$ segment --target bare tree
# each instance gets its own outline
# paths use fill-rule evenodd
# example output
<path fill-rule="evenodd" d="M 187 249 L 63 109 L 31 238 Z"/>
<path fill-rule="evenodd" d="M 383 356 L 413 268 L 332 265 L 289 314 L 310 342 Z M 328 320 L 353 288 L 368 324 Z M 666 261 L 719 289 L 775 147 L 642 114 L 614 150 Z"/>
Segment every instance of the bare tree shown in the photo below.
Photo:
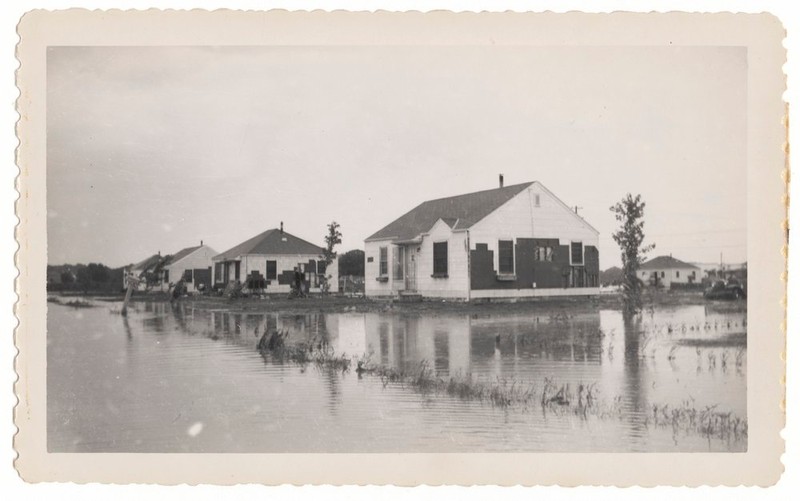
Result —
<path fill-rule="evenodd" d="M 641 199 L 641 195 L 634 196 L 629 193 L 622 200 L 609 208 L 615 214 L 615 219 L 621 223 L 620 229 L 611 235 L 620 248 L 623 268 L 623 288 L 624 314 L 629 317 L 641 310 L 642 306 L 641 292 L 643 283 L 637 276 L 638 269 L 644 260 L 646 253 L 655 248 L 654 244 L 644 246 L 644 212 L 645 204 Z"/>

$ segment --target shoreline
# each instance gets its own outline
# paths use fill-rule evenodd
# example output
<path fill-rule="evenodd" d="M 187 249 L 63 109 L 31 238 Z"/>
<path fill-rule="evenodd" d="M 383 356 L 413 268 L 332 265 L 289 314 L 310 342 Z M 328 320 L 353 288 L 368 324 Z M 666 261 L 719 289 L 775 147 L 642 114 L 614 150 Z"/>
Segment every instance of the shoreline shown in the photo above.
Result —
<path fill-rule="evenodd" d="M 389 311 L 409 313 L 457 313 L 480 314 L 505 313 L 538 313 L 564 310 L 572 313 L 596 311 L 600 309 L 622 310 L 622 299 L 620 294 L 603 294 L 598 296 L 541 298 L 520 300 L 501 300 L 474 302 L 434 299 L 427 299 L 414 302 L 388 298 L 381 299 L 335 295 L 290 299 L 284 295 L 278 295 L 232 299 L 220 296 L 195 295 L 178 298 L 175 302 L 206 310 L 225 310 L 241 312 L 318 312 L 339 313 L 356 312 L 360 313 Z M 725 300 L 707 300 L 698 292 L 674 291 L 650 291 L 643 296 L 643 311 L 656 307 L 707 305 L 721 310 L 742 311 L 747 309 L 747 301 Z M 166 293 L 137 294 L 131 298 L 131 302 L 170 302 Z M 101 294 L 78 297 L 103 301 L 121 301 L 123 296 Z"/>

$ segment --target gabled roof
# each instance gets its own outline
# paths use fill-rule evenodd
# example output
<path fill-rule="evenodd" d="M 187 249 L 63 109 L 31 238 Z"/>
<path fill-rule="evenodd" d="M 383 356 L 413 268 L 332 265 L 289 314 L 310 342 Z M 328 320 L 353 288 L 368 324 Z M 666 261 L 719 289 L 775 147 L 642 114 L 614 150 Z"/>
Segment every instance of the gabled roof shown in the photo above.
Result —
<path fill-rule="evenodd" d="M 692 264 L 681 261 L 670 256 L 659 256 L 644 263 L 640 266 L 640 269 L 645 270 L 681 269 L 691 268 L 692 269 L 700 269 L 700 268 Z"/>
<path fill-rule="evenodd" d="M 309 255 L 313 254 L 318 255 L 324 252 L 322 248 L 279 229 L 270 229 L 226 251 L 215 256 L 213 260 L 219 260 L 232 259 L 244 255 L 285 255 L 304 254 Z"/>
<path fill-rule="evenodd" d="M 193 247 L 188 247 L 183 249 L 172 255 L 169 259 L 167 264 L 172 264 L 177 262 L 197 250 L 203 246 L 195 246 Z"/>
<path fill-rule="evenodd" d="M 162 257 L 158 254 L 155 254 L 133 265 L 131 269 L 141 270 L 145 271 L 157 265 L 161 261 Z"/>
<path fill-rule="evenodd" d="M 428 201 L 424 202 L 366 239 L 367 241 L 388 239 L 409 240 L 429 230 L 440 218 L 454 229 L 464 229 L 469 228 L 503 205 L 525 189 L 533 184 L 533 181 L 521 184 Z"/>

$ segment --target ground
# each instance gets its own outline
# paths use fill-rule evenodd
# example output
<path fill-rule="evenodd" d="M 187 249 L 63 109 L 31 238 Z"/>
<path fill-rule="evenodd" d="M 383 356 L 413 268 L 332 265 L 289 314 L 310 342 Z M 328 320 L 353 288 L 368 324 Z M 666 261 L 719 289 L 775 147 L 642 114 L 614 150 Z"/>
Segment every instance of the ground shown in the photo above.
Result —
<path fill-rule="evenodd" d="M 480 313 L 537 312 L 569 309 L 571 313 L 601 309 L 621 310 L 622 306 L 621 296 L 612 294 L 598 296 L 567 298 L 539 298 L 535 300 L 492 302 L 486 303 L 437 300 L 427 300 L 419 302 L 410 302 L 348 297 L 334 295 L 326 296 L 314 296 L 302 299 L 290 299 L 284 295 L 269 296 L 265 299 L 257 298 L 243 298 L 233 299 L 217 296 L 187 296 L 177 300 L 198 308 L 212 310 L 228 310 L 240 312 L 368 312 L 387 311 L 420 312 L 456 312 Z M 671 306 L 713 303 L 719 309 L 741 310 L 747 307 L 744 301 L 710 301 L 705 299 L 700 292 L 677 291 L 673 292 L 654 291 L 646 293 L 643 299 L 645 311 L 652 306 Z M 166 295 L 156 294 L 134 296 L 133 301 L 167 301 Z"/>

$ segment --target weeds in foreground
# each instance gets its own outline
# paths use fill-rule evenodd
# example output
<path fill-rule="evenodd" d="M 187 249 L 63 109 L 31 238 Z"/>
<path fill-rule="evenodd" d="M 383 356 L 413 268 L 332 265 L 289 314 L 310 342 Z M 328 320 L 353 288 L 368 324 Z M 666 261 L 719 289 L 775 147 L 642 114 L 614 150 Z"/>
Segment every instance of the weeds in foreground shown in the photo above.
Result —
<path fill-rule="evenodd" d="M 624 415 L 623 398 L 617 395 L 610 403 L 602 400 L 596 383 L 560 384 L 550 378 L 545 378 L 542 386 L 501 378 L 493 380 L 479 380 L 469 374 L 439 375 L 426 360 L 407 370 L 403 370 L 372 364 L 369 354 L 355 359 L 335 354 L 332 348 L 320 337 L 307 342 L 288 343 L 289 331 L 276 331 L 270 334 L 264 333 L 258 343 L 258 350 L 265 358 L 296 363 L 302 366 L 312 364 L 321 369 L 334 370 L 347 373 L 355 361 L 357 376 L 371 375 L 379 378 L 385 387 L 391 384 L 407 387 L 426 395 L 444 394 L 464 400 L 486 402 L 498 407 L 507 408 L 512 406 L 527 409 L 538 403 L 543 413 L 561 416 L 572 415 L 582 419 L 593 417 L 601 419 L 622 419 Z M 653 405 L 651 412 L 645 416 L 645 425 L 662 428 L 671 426 L 675 433 L 697 433 L 705 437 L 739 441 L 747 438 L 747 419 L 738 417 L 729 412 L 717 411 L 715 405 L 698 410 L 688 401 L 679 407 Z"/>

